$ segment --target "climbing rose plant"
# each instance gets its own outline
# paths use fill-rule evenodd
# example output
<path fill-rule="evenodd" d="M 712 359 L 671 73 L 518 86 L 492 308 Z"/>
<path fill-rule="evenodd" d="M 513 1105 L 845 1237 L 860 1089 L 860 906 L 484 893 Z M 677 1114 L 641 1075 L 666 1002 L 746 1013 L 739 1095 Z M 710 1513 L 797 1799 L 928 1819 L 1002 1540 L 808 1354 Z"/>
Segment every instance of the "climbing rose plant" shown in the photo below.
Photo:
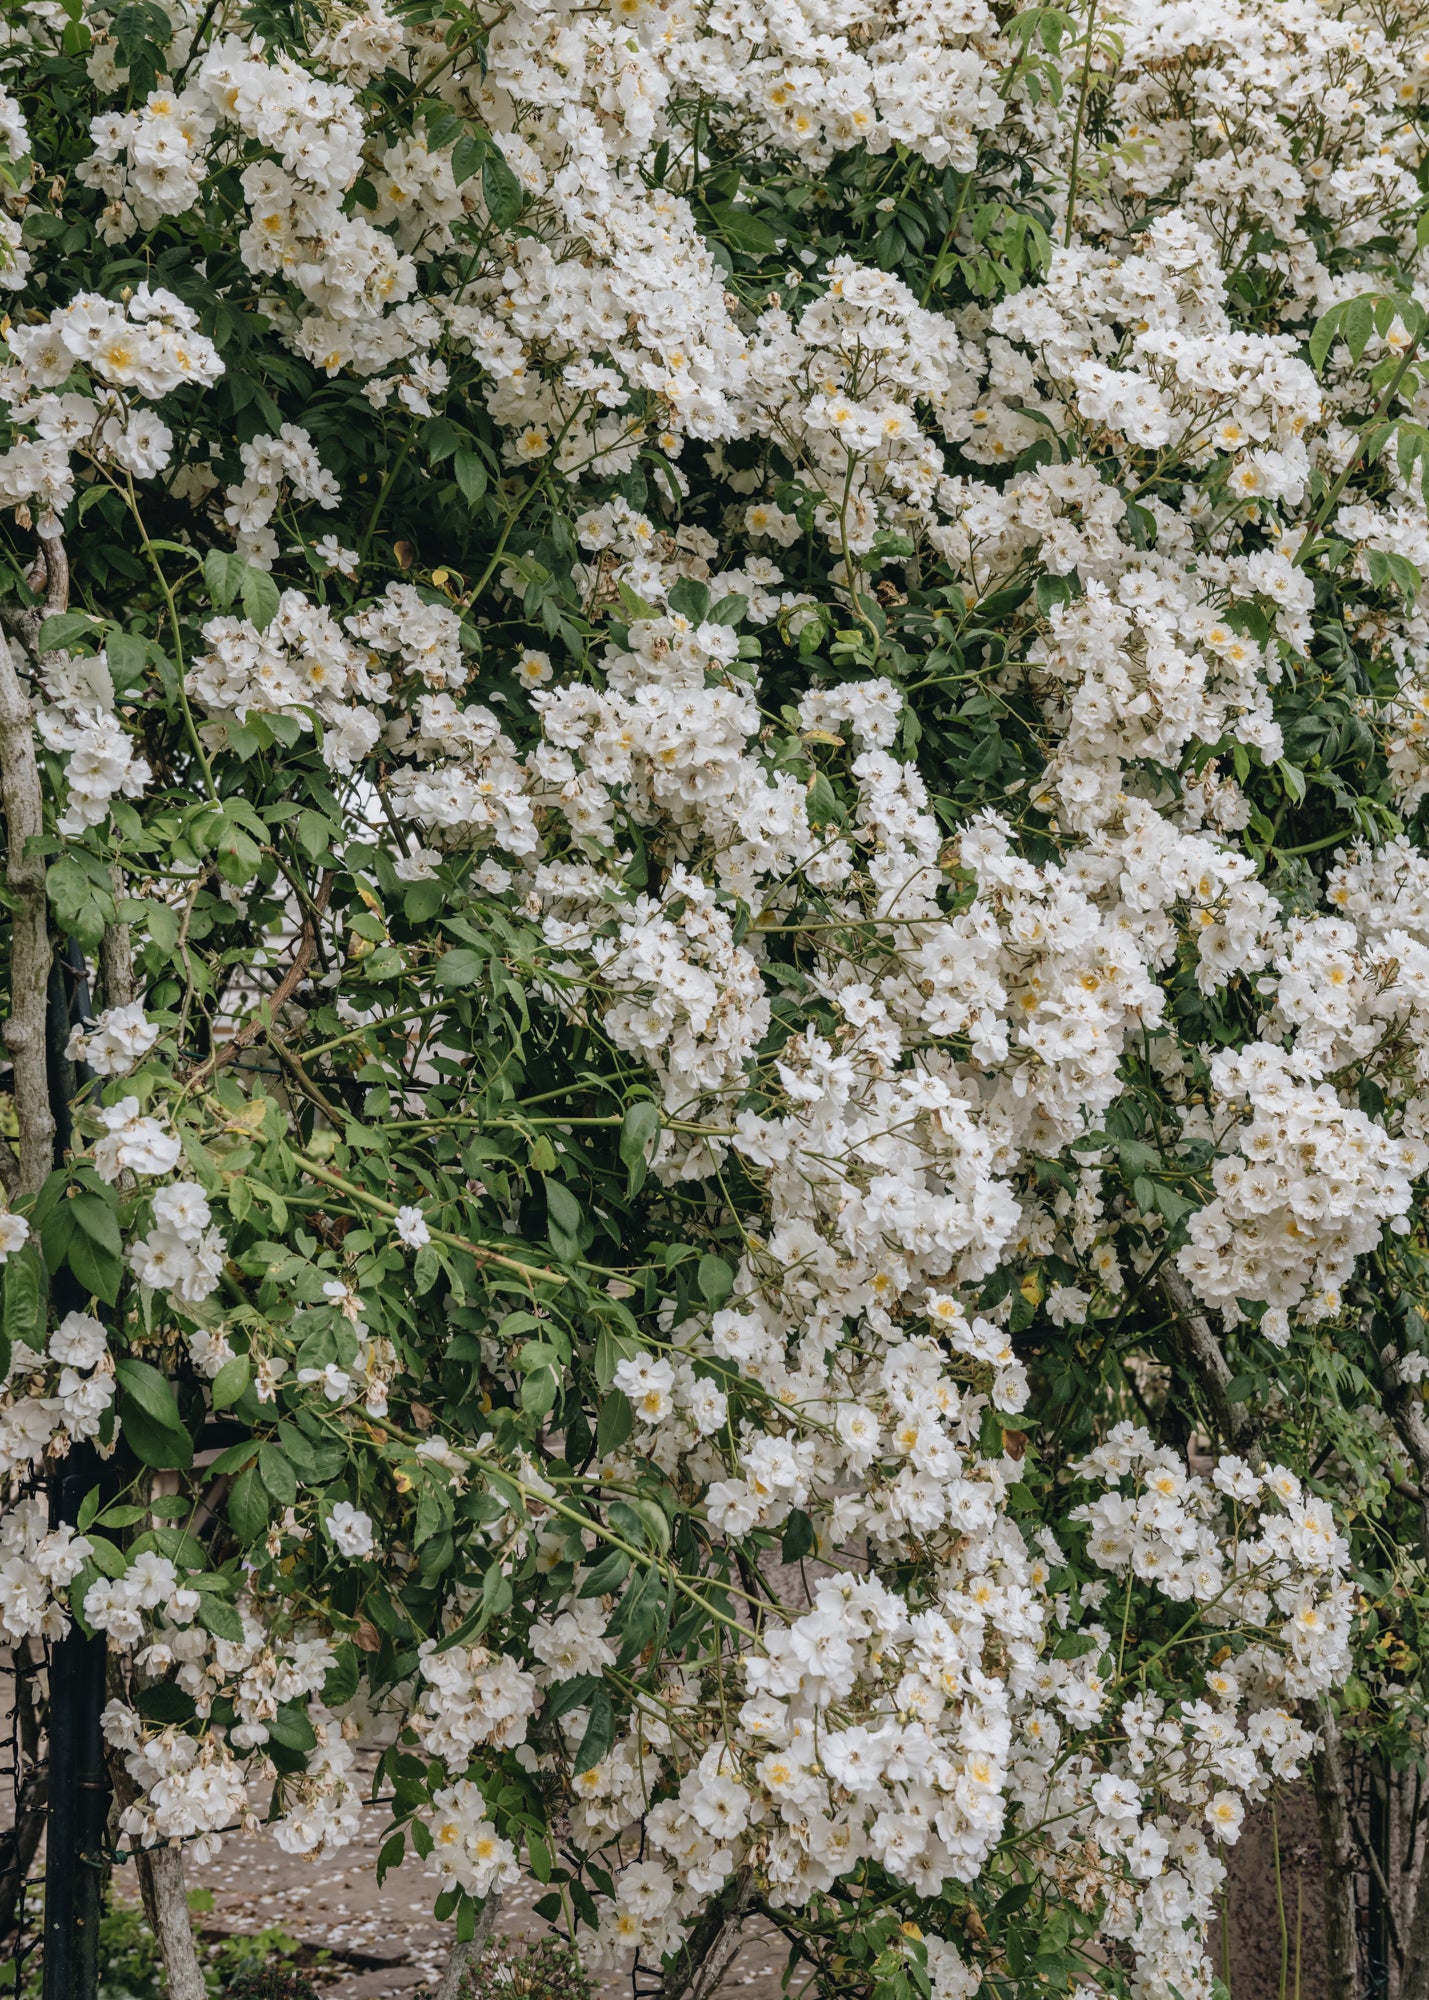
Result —
<path fill-rule="evenodd" d="M 1429 524 L 1426 15 L 1304 0 L 1139 0 L 1067 13 L 954 0 L 327 3 L 29 0 L 5 15 L 0 736 L 9 904 L 0 1626 L 9 1639 L 104 1634 L 124 1839 L 205 1856 L 257 1821 L 292 1855 L 339 1849 L 358 1829 L 364 1742 L 392 1820 L 379 1868 L 415 1850 L 457 1938 L 525 1871 L 590 1964 L 663 1966 L 668 1993 L 759 1910 L 831 1992 L 946 2000 L 1095 1983 L 1152 2000 L 1210 1995 L 1206 1934 L 1243 1815 L 1341 1726 L 1418 1756 L 1429 1288 L 1418 1206 L 1429 1159 Z M 74 1520 L 51 1517 L 43 1475 L 78 1452 L 95 1476 Z"/>

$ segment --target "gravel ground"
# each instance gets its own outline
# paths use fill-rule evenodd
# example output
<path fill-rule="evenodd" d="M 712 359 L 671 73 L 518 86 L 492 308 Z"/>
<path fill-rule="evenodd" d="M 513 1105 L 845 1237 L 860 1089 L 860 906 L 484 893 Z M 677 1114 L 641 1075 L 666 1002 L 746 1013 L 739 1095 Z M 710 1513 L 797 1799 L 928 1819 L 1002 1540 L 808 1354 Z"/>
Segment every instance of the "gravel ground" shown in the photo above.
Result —
<path fill-rule="evenodd" d="M 335 1954 L 321 1985 L 329 2000 L 415 2000 L 438 1979 L 448 1946 L 430 1911 L 436 1884 L 412 1856 L 377 1889 L 374 1864 L 386 1821 L 384 1809 L 371 1807 L 360 1841 L 327 1860 L 305 1861 L 285 1856 L 261 1837 L 228 1837 L 218 1858 L 206 1868 L 191 1871 L 192 1885 L 210 1890 L 215 1908 L 200 1920 L 206 1932 L 251 1934 L 277 1924 L 300 1940 Z M 1286 2000 L 1321 2000 L 1322 1906 L 1318 1870 L 1318 1845 L 1312 1801 L 1302 1788 L 1281 1795 L 1278 1818 L 1283 1891 L 1276 1897 L 1274 1847 L 1268 1811 L 1253 1814 L 1231 1859 L 1229 1980 L 1232 2000 L 1282 2000 L 1280 1908 L 1286 1912 Z M 751 1920 L 746 1938 L 719 1991 L 724 2000 L 777 2000 L 786 1953 L 779 1936 L 758 1920 Z M 506 1896 L 498 1928 L 506 1936 L 537 1935 L 546 1927 L 531 1907 L 543 1891 L 528 1880 Z M 605 1975 L 600 1984 L 601 2000 L 632 2000 L 629 1973 Z M 117 1873 L 117 1893 L 138 1898 L 131 1868 Z M 1211 1954 L 1218 1974 L 1226 1964 L 1217 1925 Z"/>
<path fill-rule="evenodd" d="M 287 1856 L 262 1836 L 226 1836 L 219 1856 L 204 1868 L 188 1867 L 190 1887 L 210 1892 L 214 1908 L 197 1919 L 206 1935 L 250 1934 L 278 1925 L 303 1943 L 334 1954 L 320 1981 L 326 2000 L 415 2000 L 439 1978 L 452 1935 L 432 1919 L 432 1903 L 438 1885 L 413 1855 L 376 1887 L 375 1862 L 388 1822 L 385 1807 L 365 1807 L 362 1837 L 337 1854 L 316 1861 Z M 785 1950 L 777 1935 L 753 1920 L 719 1993 L 747 2000 L 773 2000 L 780 1992 Z M 511 1937 L 539 1935 L 547 1927 L 531 1907 L 544 1892 L 534 1881 L 525 1880 L 505 1896 L 498 1931 Z M 632 2000 L 629 1973 L 607 1975 L 600 1983 L 601 2000 Z M 115 1893 L 137 1902 L 138 1890 L 132 1865 L 115 1871 Z"/>

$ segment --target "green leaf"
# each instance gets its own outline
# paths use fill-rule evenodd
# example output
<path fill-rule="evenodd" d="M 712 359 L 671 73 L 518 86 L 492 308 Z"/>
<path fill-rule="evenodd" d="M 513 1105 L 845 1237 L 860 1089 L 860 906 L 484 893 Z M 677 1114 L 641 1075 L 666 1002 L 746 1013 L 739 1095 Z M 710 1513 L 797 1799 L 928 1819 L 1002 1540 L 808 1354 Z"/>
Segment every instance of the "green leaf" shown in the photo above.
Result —
<path fill-rule="evenodd" d="M 1358 363 L 1374 331 L 1375 311 L 1375 300 L 1373 295 L 1362 295 L 1346 303 L 1341 330 L 1352 360 Z"/>
<path fill-rule="evenodd" d="M 277 585 L 269 574 L 248 564 L 245 568 L 240 590 L 243 613 L 261 633 L 276 615 L 279 607 L 280 597 Z"/>
<path fill-rule="evenodd" d="M 294 1704 L 288 1704 L 278 1710 L 277 1714 L 268 1721 L 270 1736 L 285 1748 L 304 1754 L 316 1747 L 316 1737 L 312 1724 L 304 1710 Z"/>
<path fill-rule="evenodd" d="M 581 1206 L 564 1182 L 548 1174 L 545 1180 L 549 1240 L 557 1257 L 564 1261 L 572 1261 L 580 1255 L 580 1235 L 583 1219 Z"/>
<path fill-rule="evenodd" d="M 225 1408 L 237 1402 L 247 1390 L 251 1377 L 249 1360 L 246 1355 L 233 1355 L 220 1369 L 211 1386 L 212 1403 L 216 1409 Z"/>
<path fill-rule="evenodd" d="M 263 861 L 262 850 L 246 830 L 230 815 L 226 815 L 215 830 L 214 847 L 221 875 L 236 887 L 243 887 L 258 873 Z"/>
<path fill-rule="evenodd" d="M 612 1389 L 600 1408 L 597 1423 L 597 1447 L 603 1457 L 613 1453 L 630 1437 L 633 1429 L 633 1413 L 628 1399 L 622 1391 Z"/>
<path fill-rule="evenodd" d="M 482 165 L 482 190 L 491 220 L 498 229 L 506 229 L 516 221 L 524 207 L 525 195 L 520 183 L 499 149 L 492 147 Z"/>
<path fill-rule="evenodd" d="M 480 984 L 486 976 L 489 962 L 480 952 L 458 948 L 446 951 L 435 966 L 435 982 L 440 987 L 458 989 Z"/>
<path fill-rule="evenodd" d="M 201 1592 L 197 1615 L 198 1623 L 216 1637 L 235 1643 L 242 1643 L 244 1636 L 242 1619 L 235 1607 L 211 1592 Z"/>
<path fill-rule="evenodd" d="M 115 1372 L 119 1390 L 119 1413 L 123 1434 L 142 1462 L 158 1469 L 186 1469 L 192 1464 L 193 1452 L 192 1440 L 182 1422 L 171 1385 L 157 1368 L 130 1355 L 116 1360 Z"/>
<path fill-rule="evenodd" d="M 782 1560 L 787 1564 L 817 1553 L 817 1540 L 810 1517 L 803 1509 L 794 1508 L 788 1517 L 782 1534 L 781 1549 Z"/>
<path fill-rule="evenodd" d="M 96 619 L 81 611 L 70 611 L 46 617 L 40 627 L 39 644 L 42 651 L 72 649 L 79 641 L 96 637 L 100 629 Z"/>
<path fill-rule="evenodd" d="M 194 1699 L 173 1683 L 162 1681 L 136 1692 L 135 1705 L 145 1718 L 162 1726 L 183 1723 L 193 1718 L 195 1711 Z"/>
<path fill-rule="evenodd" d="M 270 1516 L 268 1497 L 255 1467 L 250 1467 L 235 1478 L 229 1492 L 227 1504 L 228 1519 L 241 1541 L 252 1544 L 266 1531 Z"/>
<path fill-rule="evenodd" d="M 595 1597 L 615 1591 L 630 1571 L 631 1559 L 623 1550 L 613 1549 L 595 1566 L 584 1580 L 577 1594 L 579 1598 Z"/>
<path fill-rule="evenodd" d="M 146 675 L 148 644 L 142 634 L 120 631 L 109 633 L 105 642 L 105 652 L 116 696 L 142 684 Z"/>
<path fill-rule="evenodd" d="M 543 1418 L 554 1405 L 559 1389 L 559 1377 L 552 1367 L 543 1366 L 523 1376 L 520 1391 L 521 1408 L 525 1414 L 534 1418 Z"/>
<path fill-rule="evenodd" d="M 9 1370 L 14 1344 L 22 1343 L 36 1351 L 44 1351 L 44 1279 L 38 1250 L 33 1240 L 8 1258 L 3 1275 L 3 1308 L 0 1312 L 0 1377 Z"/>
<path fill-rule="evenodd" d="M 671 1539 L 670 1524 L 663 1510 L 652 1501 L 638 1497 L 630 1500 L 616 1499 L 609 1506 L 610 1523 L 629 1541 L 634 1542 L 637 1547 L 646 1546 L 661 1554 L 668 1553 Z"/>
<path fill-rule="evenodd" d="M 488 481 L 486 467 L 480 456 L 474 451 L 463 449 L 456 452 L 452 461 L 453 472 L 459 487 L 467 501 L 474 506 L 481 500 L 487 488 Z"/>
<path fill-rule="evenodd" d="M 180 1430 L 182 1426 L 172 1387 L 166 1377 L 152 1364 L 131 1356 L 122 1356 L 115 1362 L 115 1374 L 120 1388 L 131 1404 L 157 1423 Z"/>
<path fill-rule="evenodd" d="M 772 254 L 778 241 L 772 228 L 749 209 L 730 202 L 708 204 L 706 211 L 711 223 L 720 234 L 738 249 L 755 256 Z"/>
<path fill-rule="evenodd" d="M 333 1438 L 310 1438 L 293 1424 L 281 1421 L 278 1426 L 278 1436 L 284 1451 L 304 1485 L 324 1485 L 336 1478 L 346 1465 L 347 1455 L 341 1443 Z"/>
<path fill-rule="evenodd" d="M 627 1170 L 627 1195 L 634 1197 L 646 1179 L 652 1149 L 661 1127 L 659 1107 L 651 1099 L 640 1099 L 629 1106 L 623 1119 L 619 1142 L 619 1155 Z"/>
<path fill-rule="evenodd" d="M 458 186 L 478 170 L 489 150 L 484 133 L 477 137 L 468 131 L 458 139 L 452 150 L 451 165 L 454 179 Z"/>
<path fill-rule="evenodd" d="M 697 1270 L 697 1282 L 701 1295 L 708 1305 L 716 1309 L 722 1306 L 733 1290 L 735 1274 L 732 1268 L 724 1258 L 710 1254 L 701 1257 Z"/>
<path fill-rule="evenodd" d="M 1275 767 L 1281 777 L 1286 793 L 1294 803 L 1302 803 L 1306 795 L 1306 781 L 1303 771 L 1296 765 L 1282 759 Z"/>
<path fill-rule="evenodd" d="M 299 843 L 310 860 L 316 862 L 329 852 L 333 840 L 339 831 L 323 816 L 311 810 L 304 810 L 298 817 L 296 830 Z"/>
<path fill-rule="evenodd" d="M 1317 373 L 1322 373 L 1326 359 L 1335 339 L 1343 314 L 1343 305 L 1337 305 L 1321 316 L 1313 329 L 1308 347 L 1311 364 Z"/>
<path fill-rule="evenodd" d="M 297 1478 L 291 1462 L 275 1443 L 263 1443 L 259 1449 L 258 1469 L 267 1491 L 280 1506 L 292 1506 L 297 1499 Z"/>
<path fill-rule="evenodd" d="M 122 1551 L 106 1537 L 91 1530 L 89 1537 L 92 1549 L 91 1560 L 105 1576 L 114 1579 L 123 1576 L 128 1566 L 126 1558 Z"/>
<path fill-rule="evenodd" d="M 1418 568 L 1405 557 L 1396 553 L 1369 549 L 1366 553 L 1372 582 L 1381 590 L 1396 590 L 1412 608 L 1422 580 Z"/>
<path fill-rule="evenodd" d="M 248 572 L 249 566 L 245 558 L 235 551 L 212 549 L 204 556 L 203 573 L 212 600 L 219 610 L 227 610 L 235 600 Z"/>
<path fill-rule="evenodd" d="M 500 1616 L 510 1608 L 513 1598 L 511 1583 L 503 1573 L 500 1562 L 492 1561 L 483 1577 L 478 1616 L 474 1629 L 479 1635 L 494 1618 Z"/>
<path fill-rule="evenodd" d="M 592 1694 L 586 1727 L 572 1765 L 572 1774 L 577 1776 L 601 1763 L 609 1752 L 614 1742 L 615 1726 L 611 1701 L 607 1691 L 602 1684 Z"/>
<path fill-rule="evenodd" d="M 87 949 L 97 949 L 102 940 L 105 929 L 115 918 L 115 904 L 107 871 L 99 874 L 97 859 L 79 850 L 59 856 L 49 867 L 46 877 L 46 892 L 62 928 L 74 936 Z"/>
<path fill-rule="evenodd" d="M 351 1700 L 356 1693 L 360 1682 L 360 1660 L 356 1649 L 349 1641 L 343 1641 L 336 1648 L 334 1661 L 327 1674 L 322 1691 L 322 1699 L 328 1707 L 335 1708 Z"/>
<path fill-rule="evenodd" d="M 543 1712 L 548 1719 L 555 1721 L 572 1710 L 587 1704 L 601 1686 L 600 1676 L 592 1674 L 580 1674 L 554 1684 L 547 1694 Z"/>
<path fill-rule="evenodd" d="M 711 595 L 708 585 L 695 579 L 682 576 L 668 592 L 668 601 L 671 609 L 697 624 L 705 621 L 709 611 Z"/>
<path fill-rule="evenodd" d="M 81 1192 L 65 1203 L 62 1212 L 67 1217 L 69 1232 L 63 1260 L 87 1291 L 111 1306 L 116 1302 L 123 1275 L 122 1242 L 117 1215 L 108 1201 L 93 1193 Z"/>

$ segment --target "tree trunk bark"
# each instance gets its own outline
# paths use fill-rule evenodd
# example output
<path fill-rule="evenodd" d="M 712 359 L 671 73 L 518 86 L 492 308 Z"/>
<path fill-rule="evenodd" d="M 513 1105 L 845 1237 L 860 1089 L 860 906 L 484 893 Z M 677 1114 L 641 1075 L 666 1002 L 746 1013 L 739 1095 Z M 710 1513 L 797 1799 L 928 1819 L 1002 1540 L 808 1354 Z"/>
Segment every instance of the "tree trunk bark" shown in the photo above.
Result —
<path fill-rule="evenodd" d="M 731 1878 L 718 1898 L 703 1912 L 661 1983 L 656 2000 L 710 2000 L 739 1949 L 750 1898 L 750 1871 L 744 1868 Z"/>
<path fill-rule="evenodd" d="M 19 1760 L 13 1825 L 0 1839 L 0 1941 L 8 1938 L 18 1922 L 24 1888 L 44 1831 L 48 1791 L 48 1770 L 41 1756 L 41 1733 L 34 1685 L 41 1668 L 30 1656 L 30 1640 L 22 1640 L 12 1649 L 16 1738 Z"/>
<path fill-rule="evenodd" d="M 182 1848 L 160 1846 L 150 1849 L 134 1847 L 134 1859 L 145 1913 L 159 1945 L 165 1968 L 169 2000 L 207 2000 L 207 1990 L 193 1934 L 188 1905 Z M 124 1765 L 122 1753 L 112 1752 L 109 1761 L 115 1798 L 124 1808 L 138 1801 L 138 1790 Z"/>
<path fill-rule="evenodd" d="M 13 1064 L 14 1103 L 18 1121 L 18 1170 L 14 1193 L 35 1194 L 52 1169 L 56 1126 L 49 1098 L 46 1034 L 47 999 L 52 953 L 47 921 L 46 864 L 41 856 L 26 853 L 27 843 L 43 833 L 43 814 L 30 699 L 18 670 L 12 642 L 0 632 L 0 800 L 4 807 L 7 841 L 6 880 L 12 897 L 10 1011 L 2 1033 Z"/>
<path fill-rule="evenodd" d="M 1324 1907 L 1325 1961 L 1324 2000 L 1358 2000 L 1358 1953 L 1355 1896 L 1355 1860 L 1338 1724 L 1328 1700 L 1319 1703 L 1319 1745 L 1311 1762 L 1319 1826 Z M 1400 2000 L 1411 2000 L 1407 1988 L 1402 1988 Z"/>
<path fill-rule="evenodd" d="M 137 997 L 130 925 L 117 921 L 104 929 L 99 952 L 100 986 L 104 1008 L 109 1009 L 128 1005 Z M 116 864 L 111 871 L 112 892 L 117 903 L 125 896 L 125 884 L 121 869 Z"/>
<path fill-rule="evenodd" d="M 1233 1452 L 1245 1456 L 1253 1454 L 1260 1426 L 1246 1403 L 1232 1403 L 1227 1392 L 1233 1376 L 1223 1351 L 1187 1281 L 1170 1265 L 1158 1274 L 1162 1293 L 1176 1320 L 1173 1342 L 1187 1368 L 1200 1385 L 1223 1442 Z"/>
<path fill-rule="evenodd" d="M 466 1975 L 475 1965 L 491 1934 L 501 1903 L 500 1891 L 495 1891 L 484 1900 L 477 1915 L 474 1935 L 469 1941 L 454 1944 L 441 1980 L 433 2000 L 460 2000 Z"/>
<path fill-rule="evenodd" d="M 182 1850 L 178 1847 L 160 1846 L 136 1854 L 136 1867 L 147 1916 L 160 1946 L 166 1971 L 169 2000 L 207 2000 L 207 1991 L 190 1921 Z"/>

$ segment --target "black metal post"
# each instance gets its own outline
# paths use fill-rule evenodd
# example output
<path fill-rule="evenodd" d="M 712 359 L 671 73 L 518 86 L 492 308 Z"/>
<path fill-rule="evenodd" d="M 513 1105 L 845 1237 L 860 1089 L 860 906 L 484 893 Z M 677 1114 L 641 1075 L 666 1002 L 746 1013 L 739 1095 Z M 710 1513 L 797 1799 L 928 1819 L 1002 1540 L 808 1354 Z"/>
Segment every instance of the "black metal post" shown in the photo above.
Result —
<path fill-rule="evenodd" d="M 106 1646 L 102 1635 L 88 1637 L 75 1625 L 50 1651 L 48 1719 L 49 1799 L 46 1845 L 42 2000 L 97 2000 L 99 1981 L 99 1932 L 108 1868 L 106 1834 L 110 1793 L 101 1720 L 105 1699 Z M 64 1053 L 71 1027 L 91 1010 L 84 955 L 71 940 L 57 956 L 51 970 L 47 1032 L 50 1099 L 56 1123 L 56 1164 L 62 1164 L 72 1133 L 71 1098 L 89 1072 L 71 1063 Z M 49 1486 L 50 1524 L 76 1523 L 83 1498 L 102 1479 L 102 1463 L 92 1445 L 82 1443 L 56 1464 Z M 83 1308 L 88 1302 L 68 1270 L 55 1274 L 52 1298 L 58 1315 Z"/>
<path fill-rule="evenodd" d="M 49 1808 L 45 1879 L 43 2000 L 96 2000 L 99 1980 L 99 1929 L 107 1869 L 106 1840 L 109 1788 L 100 1718 L 105 1699 L 105 1643 L 101 1634 L 89 1639 L 73 1624 L 68 1635 L 51 1648 L 48 1729 L 49 1761 Z M 99 1478 L 99 1462 L 91 1447 L 81 1445 L 62 1461 L 50 1483 L 51 1521 L 75 1521 L 82 1499 Z"/>

